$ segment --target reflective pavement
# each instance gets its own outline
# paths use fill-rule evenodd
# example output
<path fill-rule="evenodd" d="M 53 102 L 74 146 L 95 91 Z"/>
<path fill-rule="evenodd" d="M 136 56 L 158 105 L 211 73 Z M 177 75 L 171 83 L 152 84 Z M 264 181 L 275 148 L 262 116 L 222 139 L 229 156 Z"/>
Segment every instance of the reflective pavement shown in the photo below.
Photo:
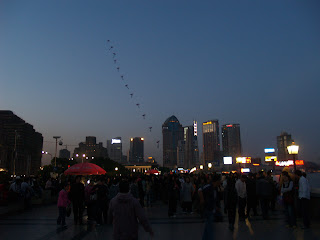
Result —
<path fill-rule="evenodd" d="M 49 206 L 41 207 L 8 216 L 0 216 L 0 240 L 13 239 L 35 239 L 33 240 L 70 239 L 76 240 L 85 239 L 112 239 L 112 226 L 106 225 L 88 227 L 87 225 L 74 225 L 72 216 L 66 219 L 68 227 L 63 229 L 57 227 L 56 220 L 58 213 L 56 206 L 51 205 Z M 271 215 L 270 220 L 264 220 L 259 216 L 249 221 L 239 222 L 237 218 L 234 232 L 229 231 L 226 215 L 223 222 L 219 223 L 213 223 L 212 228 L 214 235 L 214 239 L 262 239 L 282 239 L 313 240 L 320 239 L 320 222 L 312 222 L 311 228 L 307 230 L 302 230 L 301 228 L 293 229 L 287 228 L 282 211 L 277 211 Z M 202 239 L 202 235 L 204 228 L 204 221 L 196 214 L 189 215 L 183 214 L 179 208 L 178 213 L 176 218 L 167 218 L 167 206 L 163 204 L 156 204 L 155 206 L 146 210 L 155 233 L 154 239 L 140 227 L 139 239 L 143 240 L 156 239 L 170 239 L 179 240 L 177 239 L 193 240 Z M 298 219 L 298 226 L 303 224 Z"/>

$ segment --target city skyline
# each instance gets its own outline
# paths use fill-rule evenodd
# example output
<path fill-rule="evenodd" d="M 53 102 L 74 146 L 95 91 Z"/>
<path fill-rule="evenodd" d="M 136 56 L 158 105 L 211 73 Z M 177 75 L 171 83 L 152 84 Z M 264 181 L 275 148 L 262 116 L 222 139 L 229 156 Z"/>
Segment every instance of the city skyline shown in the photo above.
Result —
<path fill-rule="evenodd" d="M 97 136 L 97 141 L 103 143 L 115 136 L 121 136 L 124 141 L 123 155 L 129 147 L 128 138 L 142 135 L 145 139 L 145 156 L 152 156 L 162 164 L 162 124 L 170 115 L 175 115 L 183 126 L 190 126 L 195 119 L 200 124 L 210 119 L 218 119 L 220 124 L 237 123 L 241 124 L 241 139 L 243 155 L 262 156 L 264 147 L 277 147 L 277 136 L 284 131 L 291 134 L 296 143 L 300 145 L 300 156 L 307 161 L 319 162 L 320 150 L 317 146 L 318 131 L 315 127 L 320 117 L 317 104 L 320 100 L 318 94 L 320 73 L 319 68 L 320 58 L 319 1 L 299 2 L 293 0 L 290 4 L 276 1 L 254 3 L 233 1 L 227 2 L 203 1 L 197 4 L 191 1 L 175 2 L 170 1 L 133 3 L 129 1 L 118 2 L 80 3 L 76 1 L 35 2 L 14 1 L 1 1 L 0 6 L 0 110 L 11 110 L 44 135 L 44 151 L 54 152 L 55 146 L 53 136 L 62 136 L 65 145 L 76 145 L 87 136 Z M 106 46 L 108 39 L 112 40 L 117 51 L 117 56 L 130 90 L 124 86 Z M 199 137 L 199 147 L 202 153 L 202 137 Z M 132 100 L 140 102 L 138 108 Z M 199 136 L 203 135 L 199 126 Z M 160 149 L 156 144 L 160 139 Z M 135 94 L 130 97 L 131 89 Z M 74 148 L 68 148 L 72 153 Z"/>

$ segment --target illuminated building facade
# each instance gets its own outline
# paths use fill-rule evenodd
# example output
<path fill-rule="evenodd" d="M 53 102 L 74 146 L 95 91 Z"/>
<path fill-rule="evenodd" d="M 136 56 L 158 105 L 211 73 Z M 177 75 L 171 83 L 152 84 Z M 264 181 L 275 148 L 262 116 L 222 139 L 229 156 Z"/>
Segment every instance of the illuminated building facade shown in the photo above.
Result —
<path fill-rule="evenodd" d="M 230 156 L 234 159 L 241 156 L 242 152 L 241 140 L 240 131 L 240 124 L 226 124 L 222 126 L 222 142 L 223 152 L 224 156 Z"/>
<path fill-rule="evenodd" d="M 220 147 L 219 126 L 219 121 L 217 120 L 209 120 L 211 121 L 203 122 L 202 126 L 203 134 L 203 152 L 204 164 L 213 163 L 214 165 L 218 165 L 220 164 L 221 152 Z"/>
<path fill-rule="evenodd" d="M 27 175 L 27 176 L 35 174 L 39 171 L 41 164 L 42 153 L 43 143 L 43 136 L 38 132 L 36 132 L 32 125 L 27 123 L 22 119 L 16 115 L 12 111 L 2 110 L 0 112 L 0 169 L 7 171 L 12 175 L 15 169 L 15 175 Z"/>
<path fill-rule="evenodd" d="M 184 168 L 185 169 L 190 169 L 196 165 L 199 164 L 199 152 L 197 134 L 197 123 L 195 120 L 193 126 L 188 126 L 184 127 L 184 144 L 185 144 L 184 148 L 185 152 L 184 155 L 184 164 L 182 165 L 177 165 Z"/>
<path fill-rule="evenodd" d="M 107 140 L 107 149 L 109 158 L 114 161 L 119 163 L 123 162 L 122 151 L 122 142 L 121 137 L 117 137 L 110 140 Z"/>
<path fill-rule="evenodd" d="M 162 126 L 163 144 L 163 166 L 171 169 L 176 168 L 177 164 L 177 149 L 179 140 L 183 140 L 184 138 L 184 130 L 182 126 L 178 120 L 175 116 L 171 116 L 164 122 Z"/>
<path fill-rule="evenodd" d="M 277 140 L 278 156 L 278 160 L 281 161 L 290 159 L 290 155 L 289 155 L 287 150 L 287 146 L 291 145 L 294 141 L 291 136 L 292 135 L 287 133 L 287 132 L 283 132 L 279 135 L 281 136 L 277 136 Z"/>
<path fill-rule="evenodd" d="M 136 138 L 131 138 L 130 141 L 129 159 L 129 162 L 132 163 L 143 163 L 144 161 L 144 138 L 138 137 L 134 137 Z"/>

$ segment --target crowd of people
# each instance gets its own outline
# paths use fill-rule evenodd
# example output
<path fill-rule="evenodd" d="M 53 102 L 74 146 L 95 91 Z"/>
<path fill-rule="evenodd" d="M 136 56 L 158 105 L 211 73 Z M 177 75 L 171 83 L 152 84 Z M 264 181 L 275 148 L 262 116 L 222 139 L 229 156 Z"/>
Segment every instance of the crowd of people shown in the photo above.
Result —
<path fill-rule="evenodd" d="M 36 194 L 41 196 L 43 189 L 51 191 L 52 195 L 58 194 L 58 202 L 59 216 L 57 220 L 58 225 L 66 226 L 65 217 L 70 214 L 71 206 L 74 224 L 83 224 L 85 208 L 87 215 L 86 223 L 97 225 L 113 223 L 115 239 L 122 239 L 123 234 L 137 237 L 138 231 L 138 222 L 142 224 L 145 230 L 153 234 L 152 228 L 142 208 L 152 208 L 155 202 L 162 202 L 168 205 L 168 217 L 175 218 L 177 214 L 177 210 L 180 206 L 183 214 L 187 215 L 197 214 L 206 220 L 204 235 L 210 238 L 212 221 L 223 221 L 223 216 L 226 215 L 230 230 L 233 232 L 237 213 L 240 221 L 253 219 L 259 214 L 267 221 L 277 205 L 282 205 L 285 214 L 288 228 L 297 228 L 297 216 L 303 217 L 303 228 L 310 228 L 309 208 L 310 192 L 309 184 L 305 174 L 298 170 L 294 173 L 290 172 L 288 168 L 284 168 L 277 182 L 271 172 L 261 171 L 255 174 L 251 173 L 246 175 L 237 173 L 220 174 L 214 173 L 202 174 L 174 174 L 170 173 L 157 176 L 138 175 L 117 177 L 99 176 L 89 178 L 80 176 L 57 179 L 50 178 L 42 187 L 33 179 L 27 178 L 22 179 L 18 178 L 10 185 L 10 192 L 23 197 L 26 208 L 30 205 L 30 197 Z"/>

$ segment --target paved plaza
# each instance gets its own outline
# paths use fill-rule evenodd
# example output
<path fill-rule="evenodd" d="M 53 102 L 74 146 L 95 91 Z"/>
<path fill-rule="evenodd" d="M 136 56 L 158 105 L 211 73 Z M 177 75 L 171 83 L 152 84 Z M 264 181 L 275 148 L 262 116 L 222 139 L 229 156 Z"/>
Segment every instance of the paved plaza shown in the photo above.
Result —
<path fill-rule="evenodd" d="M 112 239 L 112 225 L 105 225 L 89 227 L 86 225 L 74 225 L 72 216 L 67 219 L 68 228 L 62 229 L 57 227 L 56 220 L 58 213 L 57 208 L 54 204 L 49 206 L 39 207 L 26 211 L 9 215 L 0 216 L 0 240 L 15 239 L 31 240 L 70 239 L 76 240 L 103 239 Z M 242 222 L 236 221 L 235 232 L 230 232 L 228 228 L 227 216 L 224 216 L 224 222 L 218 223 L 213 223 L 212 228 L 216 239 L 242 239 L 246 240 L 253 239 L 280 239 L 313 240 L 320 239 L 320 222 L 312 222 L 312 229 L 304 230 L 299 228 L 295 229 L 290 229 L 286 227 L 282 211 L 277 211 L 271 215 L 270 220 L 264 220 L 259 216 L 249 221 Z M 167 206 L 159 203 L 153 207 L 146 210 L 155 233 L 154 239 L 152 238 L 140 227 L 139 239 L 143 240 L 156 239 L 170 239 L 179 240 L 177 239 L 194 240 L 201 239 L 204 226 L 203 220 L 196 214 L 189 215 L 183 214 L 179 208 L 178 213 L 176 218 L 167 218 Z M 298 220 L 298 226 L 302 225 L 301 220 Z"/>

